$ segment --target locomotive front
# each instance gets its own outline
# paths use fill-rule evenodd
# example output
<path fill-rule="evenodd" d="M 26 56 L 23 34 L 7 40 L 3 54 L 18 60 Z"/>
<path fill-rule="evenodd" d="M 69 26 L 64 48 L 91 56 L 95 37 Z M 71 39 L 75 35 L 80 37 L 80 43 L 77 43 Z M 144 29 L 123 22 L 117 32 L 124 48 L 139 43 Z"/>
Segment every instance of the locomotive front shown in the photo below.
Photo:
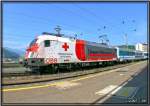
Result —
<path fill-rule="evenodd" d="M 24 63 L 24 66 L 29 67 L 40 66 L 44 65 L 44 58 L 40 58 L 39 55 L 41 46 L 40 48 L 40 42 L 38 41 L 41 41 L 37 38 L 33 40 L 29 45 L 26 50 L 25 57 L 25 59 L 23 63 Z"/>

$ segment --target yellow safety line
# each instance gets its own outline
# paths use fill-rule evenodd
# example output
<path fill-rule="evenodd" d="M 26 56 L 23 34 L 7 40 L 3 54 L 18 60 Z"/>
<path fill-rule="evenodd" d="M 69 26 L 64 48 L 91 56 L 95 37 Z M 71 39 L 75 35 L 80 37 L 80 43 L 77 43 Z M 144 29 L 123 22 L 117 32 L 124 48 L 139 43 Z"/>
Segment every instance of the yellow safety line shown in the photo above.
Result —
<path fill-rule="evenodd" d="M 27 90 L 27 89 L 42 88 L 42 87 L 50 87 L 50 86 L 58 85 L 58 84 L 64 84 L 64 81 L 56 82 L 50 84 L 42 85 L 41 86 L 21 87 L 20 88 L 8 88 L 8 89 L 3 89 L 2 91 L 6 92 L 6 91 L 18 91 L 18 90 Z M 80 81 L 80 80 L 89 79 L 89 78 L 95 77 L 101 75 L 108 73 L 108 72 L 105 72 L 105 73 L 100 73 L 95 75 L 90 75 L 91 76 L 81 77 L 81 78 L 78 78 L 73 80 L 71 80 L 69 82 L 76 82 L 76 81 Z M 112 71 L 111 71 L 112 72 Z M 114 72 L 114 71 L 113 72 Z M 110 73 L 110 72 L 109 72 Z"/>
<path fill-rule="evenodd" d="M 58 82 L 56 82 L 49 84 L 38 86 L 25 87 L 15 88 L 3 89 L 2 91 L 6 92 L 7 91 L 13 91 L 24 90 L 37 88 L 50 87 L 51 86 L 64 84 L 64 82 L 62 81 Z"/>
<path fill-rule="evenodd" d="M 48 87 L 50 85 L 45 85 L 41 86 L 35 86 L 27 87 L 15 88 L 7 89 L 3 89 L 3 91 L 12 91 L 23 90 L 36 88 Z"/>

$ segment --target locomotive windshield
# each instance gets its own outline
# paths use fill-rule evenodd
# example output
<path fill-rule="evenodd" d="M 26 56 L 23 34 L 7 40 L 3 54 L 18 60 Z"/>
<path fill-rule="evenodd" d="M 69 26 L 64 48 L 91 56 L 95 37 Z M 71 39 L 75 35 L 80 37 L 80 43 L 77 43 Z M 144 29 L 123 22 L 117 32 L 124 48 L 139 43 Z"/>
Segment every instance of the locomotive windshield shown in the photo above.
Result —
<path fill-rule="evenodd" d="M 29 46 L 31 47 L 32 45 L 36 43 L 37 39 L 34 39 L 30 44 Z"/>

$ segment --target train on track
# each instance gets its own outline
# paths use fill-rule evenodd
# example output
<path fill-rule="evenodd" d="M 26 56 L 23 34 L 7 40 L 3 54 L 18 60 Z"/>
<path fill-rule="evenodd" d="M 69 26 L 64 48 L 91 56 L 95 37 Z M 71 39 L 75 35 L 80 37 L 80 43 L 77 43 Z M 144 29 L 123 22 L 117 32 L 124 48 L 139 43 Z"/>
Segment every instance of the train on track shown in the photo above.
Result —
<path fill-rule="evenodd" d="M 139 51 L 124 49 L 107 45 L 106 45 L 99 43 L 91 42 L 79 39 L 77 39 L 73 37 L 67 37 L 61 34 L 47 33 L 43 33 L 32 41 L 27 49 L 25 54 L 25 58 L 24 63 L 23 61 L 24 66 L 28 67 L 34 70 L 38 68 L 43 69 L 56 70 L 63 67 L 64 68 L 74 68 L 88 66 L 92 65 L 107 64 L 113 64 L 117 62 L 121 62 L 139 60 L 147 59 L 148 57 L 148 53 Z"/>

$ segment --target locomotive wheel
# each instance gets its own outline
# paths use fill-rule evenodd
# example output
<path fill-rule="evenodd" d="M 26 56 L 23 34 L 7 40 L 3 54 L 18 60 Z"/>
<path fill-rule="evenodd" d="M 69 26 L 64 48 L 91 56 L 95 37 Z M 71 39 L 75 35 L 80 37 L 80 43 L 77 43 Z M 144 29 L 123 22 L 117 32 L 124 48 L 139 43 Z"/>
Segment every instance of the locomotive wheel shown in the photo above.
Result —
<path fill-rule="evenodd" d="M 41 75 L 42 74 L 45 74 L 50 73 L 48 74 L 53 74 L 57 73 L 57 71 L 58 67 L 54 65 L 50 65 L 48 66 L 40 67 L 39 71 Z"/>
<path fill-rule="evenodd" d="M 40 67 L 39 69 L 39 73 L 42 74 L 48 73 L 47 66 L 43 67 Z"/>
<path fill-rule="evenodd" d="M 71 72 L 73 65 L 72 64 L 68 64 L 67 66 L 67 70 L 70 72 Z"/>
<path fill-rule="evenodd" d="M 104 67 L 108 64 L 104 61 L 102 63 L 103 68 Z"/>
<path fill-rule="evenodd" d="M 51 65 L 50 69 L 50 73 L 55 74 L 55 73 L 59 73 L 59 69 L 58 65 L 53 65 L 55 64 Z"/>

